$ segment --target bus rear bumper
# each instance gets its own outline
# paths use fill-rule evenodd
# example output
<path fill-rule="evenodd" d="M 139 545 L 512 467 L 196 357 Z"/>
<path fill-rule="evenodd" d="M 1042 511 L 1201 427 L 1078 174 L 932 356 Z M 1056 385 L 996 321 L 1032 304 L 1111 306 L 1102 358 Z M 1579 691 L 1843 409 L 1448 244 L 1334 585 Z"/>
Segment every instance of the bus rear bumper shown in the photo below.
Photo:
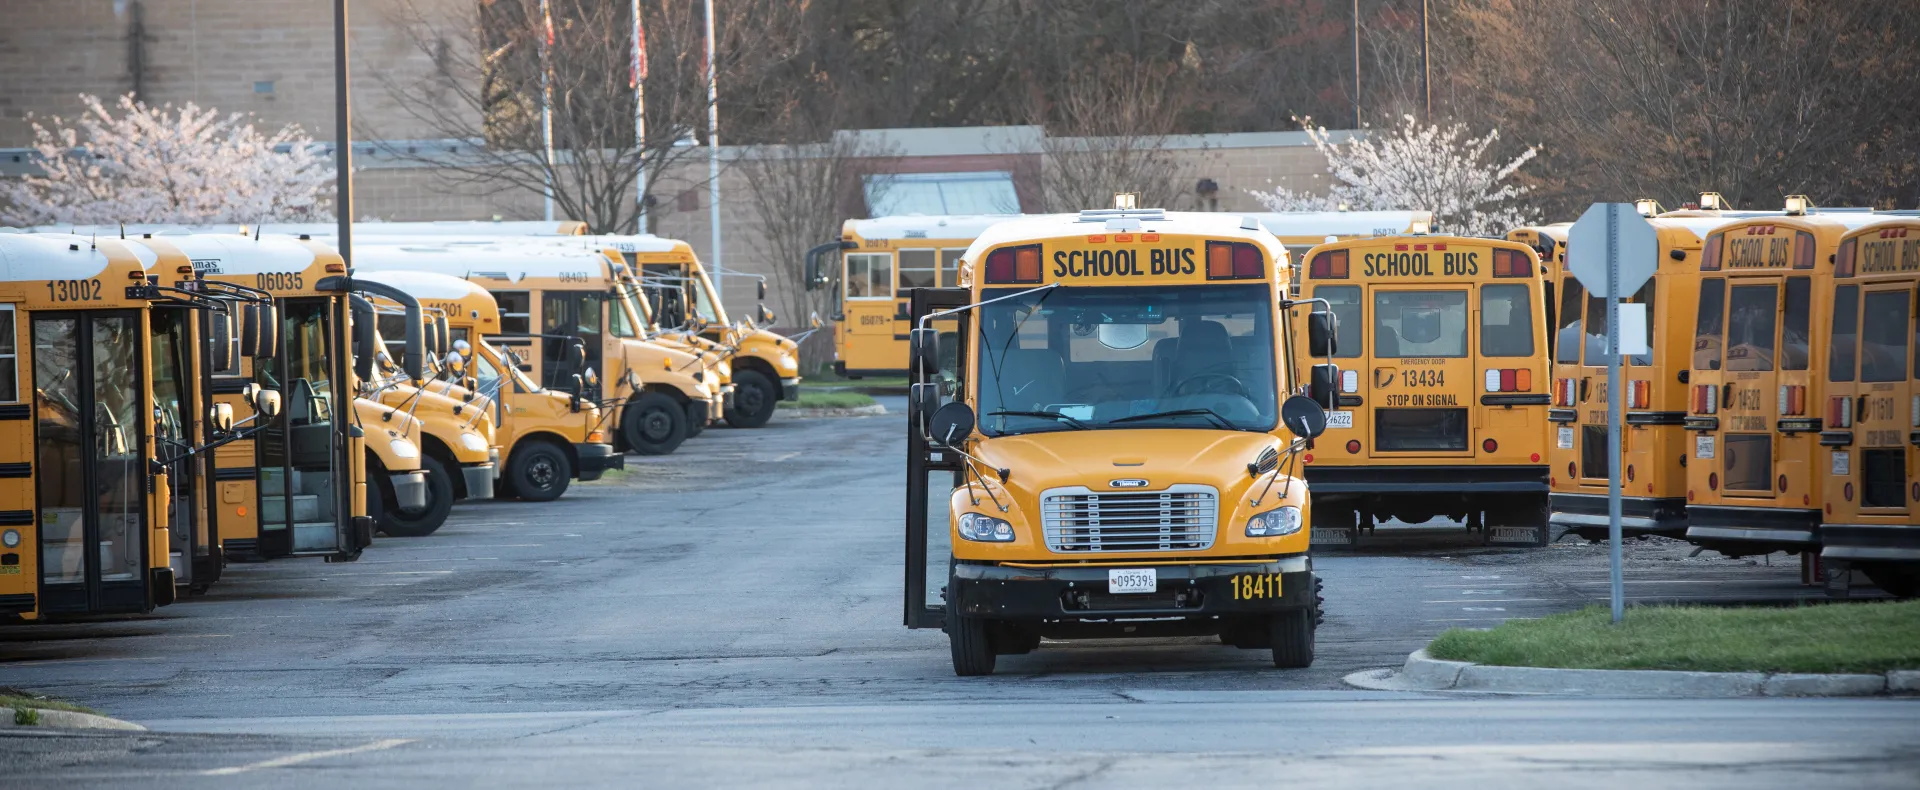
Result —
<path fill-rule="evenodd" d="M 1859 563 L 1878 562 L 1920 562 L 1920 525 L 1826 524 L 1820 530 L 1822 560 L 1842 560 Z"/>
<path fill-rule="evenodd" d="M 579 460 L 575 478 L 584 482 L 588 482 L 600 479 L 607 470 L 625 469 L 625 455 L 615 451 L 612 445 L 604 443 L 575 443 L 574 448 Z"/>
<path fill-rule="evenodd" d="M 1688 525 L 1685 498 L 1626 497 L 1622 496 L 1622 531 L 1625 536 L 1656 535 L 1678 538 L 1685 536 Z M 1554 493 L 1550 495 L 1551 513 L 1549 521 L 1551 526 L 1573 532 L 1587 538 L 1605 538 L 1609 530 L 1609 514 L 1608 497 L 1599 495 Z"/>
<path fill-rule="evenodd" d="M 1428 466 L 1350 466 L 1306 465 L 1305 474 L 1310 490 L 1316 496 L 1324 494 L 1444 494 L 1523 493 L 1545 494 L 1548 490 L 1548 473 L 1546 465 L 1500 466 L 1473 465 L 1468 463 Z"/>
<path fill-rule="evenodd" d="M 36 596 L 32 593 L 0 595 L 0 616 L 16 616 L 36 611 Z"/>
<path fill-rule="evenodd" d="M 1690 542 L 1734 557 L 1783 551 L 1797 553 L 1815 548 L 1819 541 L 1821 514 L 1818 510 L 1710 505 L 1691 505 L 1687 508 L 1688 526 L 1685 537 Z"/>
<path fill-rule="evenodd" d="M 948 590 L 960 615 L 997 620 L 1089 622 L 1139 618 L 1208 618 L 1216 616 L 1260 614 L 1314 608 L 1316 593 L 1310 560 L 1304 554 L 1287 557 L 1226 564 L 1156 564 L 1149 562 L 1119 566 L 1014 567 L 1003 565 L 957 564 Z M 1153 569 L 1157 577 L 1156 591 L 1149 593 L 1109 593 L 1109 569 Z M 1248 595 L 1254 586 L 1242 576 L 1261 579 L 1277 574 L 1280 581 L 1276 596 Z"/>

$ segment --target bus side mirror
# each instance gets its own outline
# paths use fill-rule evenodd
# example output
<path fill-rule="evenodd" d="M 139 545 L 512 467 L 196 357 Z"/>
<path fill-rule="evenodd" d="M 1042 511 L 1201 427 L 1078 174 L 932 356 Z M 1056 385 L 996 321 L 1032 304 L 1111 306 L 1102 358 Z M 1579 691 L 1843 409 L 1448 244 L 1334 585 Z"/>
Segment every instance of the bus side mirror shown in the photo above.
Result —
<path fill-rule="evenodd" d="M 1324 410 L 1308 396 L 1295 395 L 1288 398 L 1281 406 L 1282 421 L 1295 436 L 1310 439 L 1320 436 L 1327 428 L 1327 416 Z"/>
<path fill-rule="evenodd" d="M 448 320 L 442 313 L 434 318 L 436 342 L 436 348 L 443 353 L 452 349 L 450 328 Z"/>
<path fill-rule="evenodd" d="M 208 423 L 213 432 L 220 433 L 232 432 L 234 420 L 232 405 L 225 403 L 215 403 L 208 409 Z"/>
<path fill-rule="evenodd" d="M 573 399 L 578 400 L 583 397 L 584 387 L 583 377 L 579 374 L 573 374 L 570 378 L 570 393 Z"/>
<path fill-rule="evenodd" d="M 958 447 L 971 433 L 975 426 L 975 415 L 972 409 L 963 402 L 955 401 L 940 407 L 932 413 L 928 428 L 928 441 L 934 445 L 946 447 Z"/>
<path fill-rule="evenodd" d="M 281 408 L 281 396 L 278 391 L 261 388 L 254 391 L 252 400 L 254 410 L 267 420 L 272 420 L 280 414 Z"/>
<path fill-rule="evenodd" d="M 580 369 L 585 363 L 584 342 L 576 338 L 568 345 L 567 358 L 569 366 L 575 369 Z"/>
<path fill-rule="evenodd" d="M 762 326 L 770 326 L 775 322 L 776 318 L 775 314 L 763 304 L 758 307 L 758 316 L 759 321 Z M 762 284 L 762 289 L 764 292 L 764 284 Z"/>
<path fill-rule="evenodd" d="M 820 329 L 823 325 L 822 321 L 818 315 L 817 311 L 812 311 L 809 315 L 809 325 L 811 329 Z"/>
<path fill-rule="evenodd" d="M 765 280 L 759 280 L 757 286 L 757 300 L 764 300 L 767 295 L 767 288 Z"/>
<path fill-rule="evenodd" d="M 230 313 L 214 311 L 209 314 L 209 360 L 213 369 L 219 371 L 233 369 L 235 362 L 236 343 L 233 333 L 232 317 Z"/>
<path fill-rule="evenodd" d="M 1307 326 L 1308 334 L 1309 356 L 1317 358 L 1329 357 L 1338 352 L 1337 338 L 1338 322 L 1336 314 L 1322 310 L 1316 310 L 1309 313 Z"/>
<path fill-rule="evenodd" d="M 916 328 L 910 331 L 910 355 L 915 372 L 922 377 L 932 377 L 939 369 L 939 344 L 937 331 L 931 328 Z"/>
<path fill-rule="evenodd" d="M 595 370 L 591 367 L 587 367 L 584 372 L 583 379 L 586 387 L 597 390 L 600 384 L 600 380 Z"/>
<path fill-rule="evenodd" d="M 1311 366 L 1307 397 L 1324 409 L 1333 409 L 1337 405 L 1338 383 L 1341 376 L 1339 368 L 1335 364 L 1323 363 Z"/>
<path fill-rule="evenodd" d="M 909 386 L 909 407 L 916 425 L 924 431 L 930 424 L 930 418 L 939 407 L 940 392 L 938 383 L 916 383 Z"/>
<path fill-rule="evenodd" d="M 355 376 L 363 383 L 371 381 L 373 377 L 378 342 L 376 338 L 376 328 L 373 313 L 355 310 L 353 314 L 352 333 L 352 351 Z"/>
<path fill-rule="evenodd" d="M 277 310 L 273 304 L 248 303 L 241 306 L 240 354 L 252 358 L 273 358 L 277 356 L 278 346 L 278 321 Z"/>
<path fill-rule="evenodd" d="M 449 351 L 442 360 L 451 379 L 457 379 L 465 370 L 466 361 L 459 351 Z"/>

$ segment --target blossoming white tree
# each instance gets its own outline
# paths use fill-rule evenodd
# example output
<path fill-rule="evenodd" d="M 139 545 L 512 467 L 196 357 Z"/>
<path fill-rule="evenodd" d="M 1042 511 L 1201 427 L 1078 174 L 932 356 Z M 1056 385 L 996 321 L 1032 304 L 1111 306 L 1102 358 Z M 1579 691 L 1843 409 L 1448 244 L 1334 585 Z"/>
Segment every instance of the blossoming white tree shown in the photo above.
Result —
<path fill-rule="evenodd" d="M 336 177 L 331 156 L 315 151 L 314 142 L 294 124 L 264 136 L 241 114 L 221 115 L 193 104 L 149 106 L 128 95 L 117 100 L 118 116 L 94 96 L 81 95 L 86 110 L 69 126 L 56 117 L 48 127 L 35 122 L 35 149 L 43 174 L 0 183 L 0 221 L 16 225 L 133 223 L 232 223 L 271 220 L 325 220 L 332 215 L 320 202 L 321 192 Z"/>
<path fill-rule="evenodd" d="M 1355 136 L 1343 142 L 1333 143 L 1326 128 L 1313 126 L 1309 117 L 1300 121 L 1317 148 L 1327 158 L 1331 187 L 1327 195 L 1312 195 L 1278 187 L 1271 191 L 1250 190 L 1251 194 L 1271 211 L 1388 210 L 1427 210 L 1433 212 L 1436 225 L 1445 232 L 1466 235 L 1496 236 L 1532 220 L 1531 210 L 1515 202 L 1528 188 L 1507 180 L 1537 154 L 1532 146 L 1505 163 L 1488 160 L 1488 151 L 1500 136 L 1496 129 L 1479 138 L 1469 135 L 1465 124 L 1425 125 L 1408 114 L 1398 127 Z"/>

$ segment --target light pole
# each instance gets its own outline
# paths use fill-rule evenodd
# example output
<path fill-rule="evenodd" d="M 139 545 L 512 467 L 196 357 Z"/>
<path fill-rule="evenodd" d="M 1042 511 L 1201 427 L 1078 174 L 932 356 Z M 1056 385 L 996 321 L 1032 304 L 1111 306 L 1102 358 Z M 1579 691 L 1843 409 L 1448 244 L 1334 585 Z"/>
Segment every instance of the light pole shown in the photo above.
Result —
<path fill-rule="evenodd" d="M 347 0 L 334 0 L 335 29 L 334 33 L 336 100 L 336 134 L 335 153 L 337 173 L 336 178 L 336 200 L 338 252 L 351 272 L 352 258 L 351 234 L 353 213 L 352 200 L 348 42 L 348 19 Z"/>
<path fill-rule="evenodd" d="M 1361 76 L 1360 67 L 1361 63 L 1359 25 L 1360 21 L 1359 12 L 1359 0 L 1352 0 L 1352 48 L 1354 85 L 1353 90 L 1354 115 L 1353 128 L 1357 131 L 1361 126 L 1362 121 L 1361 112 Z"/>
<path fill-rule="evenodd" d="M 1422 84 L 1425 109 L 1425 121 L 1429 124 L 1433 124 L 1430 77 L 1430 59 L 1429 20 L 1430 4 L 1429 0 L 1422 0 L 1421 32 L 1422 40 L 1421 58 L 1422 62 Z"/>
<path fill-rule="evenodd" d="M 708 110 L 711 248 L 712 265 L 720 300 L 724 303 L 725 273 L 722 258 L 722 240 L 720 203 L 717 86 L 717 70 L 715 42 L 714 0 L 705 0 L 705 28 L 707 51 Z"/>

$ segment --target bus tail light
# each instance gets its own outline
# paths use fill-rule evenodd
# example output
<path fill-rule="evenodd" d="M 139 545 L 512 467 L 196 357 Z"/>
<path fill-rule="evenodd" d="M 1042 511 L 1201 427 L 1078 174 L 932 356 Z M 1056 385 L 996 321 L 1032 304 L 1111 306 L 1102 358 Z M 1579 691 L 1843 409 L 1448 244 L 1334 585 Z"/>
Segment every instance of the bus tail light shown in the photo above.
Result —
<path fill-rule="evenodd" d="M 1209 280 L 1224 279 L 1257 279 L 1263 276 L 1263 257 L 1258 247 L 1250 243 L 1240 242 L 1207 242 L 1207 276 Z"/>
<path fill-rule="evenodd" d="M 1717 413 L 1719 384 L 1694 385 L 1692 395 L 1691 412 L 1695 414 L 1712 415 Z"/>
<path fill-rule="evenodd" d="M 1488 438 L 1483 441 L 1483 451 L 1490 454 L 1495 453 L 1498 449 L 1498 444 L 1496 440 L 1492 438 Z"/>
<path fill-rule="evenodd" d="M 1486 392 L 1531 392 L 1531 371 L 1527 369 L 1490 369 L 1485 371 L 1484 386 Z"/>
<path fill-rule="evenodd" d="M 1555 405 L 1563 407 L 1575 407 L 1575 381 L 1571 378 L 1561 378 L 1555 380 Z"/>
<path fill-rule="evenodd" d="M 1704 246 L 1699 265 L 1700 271 L 1718 271 L 1721 267 L 1720 255 L 1723 243 L 1723 232 L 1710 235 Z"/>
<path fill-rule="evenodd" d="M 1492 274 L 1496 277 L 1526 277 L 1532 273 L 1526 256 L 1522 251 L 1507 249 L 1495 249 L 1492 254 Z"/>
<path fill-rule="evenodd" d="M 1346 279 L 1349 275 L 1349 254 L 1347 250 L 1334 250 L 1322 252 L 1315 256 L 1310 265 L 1310 277 L 1317 279 Z"/>
<path fill-rule="evenodd" d="M 1920 429 L 1920 395 L 1916 395 L 1912 398 L 1911 405 L 1911 427 Z M 1915 498 L 1920 500 L 1920 497 Z"/>
<path fill-rule="evenodd" d="M 1041 280 L 1041 248 L 1039 244 L 997 249 L 987 255 L 984 282 L 990 284 L 1038 284 Z"/>
<path fill-rule="evenodd" d="M 1341 378 L 1341 392 L 1346 393 L 1356 393 L 1358 390 L 1358 380 L 1357 371 L 1353 370 L 1343 370 Z M 1920 414 L 1920 398 L 1916 398 L 1916 414 Z"/>
<path fill-rule="evenodd" d="M 1781 385 L 1778 391 L 1778 411 L 1781 416 L 1805 416 L 1807 406 L 1805 401 L 1806 389 L 1804 385 Z"/>
<path fill-rule="evenodd" d="M 1633 380 L 1628 383 L 1626 408 L 1637 409 L 1645 409 L 1650 408 L 1650 398 L 1651 382 L 1646 380 Z"/>
<path fill-rule="evenodd" d="M 1854 273 L 1854 262 L 1857 244 L 1857 239 L 1848 239 L 1839 245 L 1836 255 L 1833 273 L 1835 277 L 1843 278 L 1852 277 Z"/>
<path fill-rule="evenodd" d="M 1815 242 L 1814 237 L 1811 233 L 1803 232 L 1796 232 L 1795 255 L 1792 268 L 1797 269 L 1813 269 L 1815 265 Z"/>
<path fill-rule="evenodd" d="M 1841 429 L 1852 428 L 1853 409 L 1851 407 L 1851 398 L 1844 396 L 1829 397 L 1829 403 L 1827 409 L 1826 424 L 1831 427 Z"/>

